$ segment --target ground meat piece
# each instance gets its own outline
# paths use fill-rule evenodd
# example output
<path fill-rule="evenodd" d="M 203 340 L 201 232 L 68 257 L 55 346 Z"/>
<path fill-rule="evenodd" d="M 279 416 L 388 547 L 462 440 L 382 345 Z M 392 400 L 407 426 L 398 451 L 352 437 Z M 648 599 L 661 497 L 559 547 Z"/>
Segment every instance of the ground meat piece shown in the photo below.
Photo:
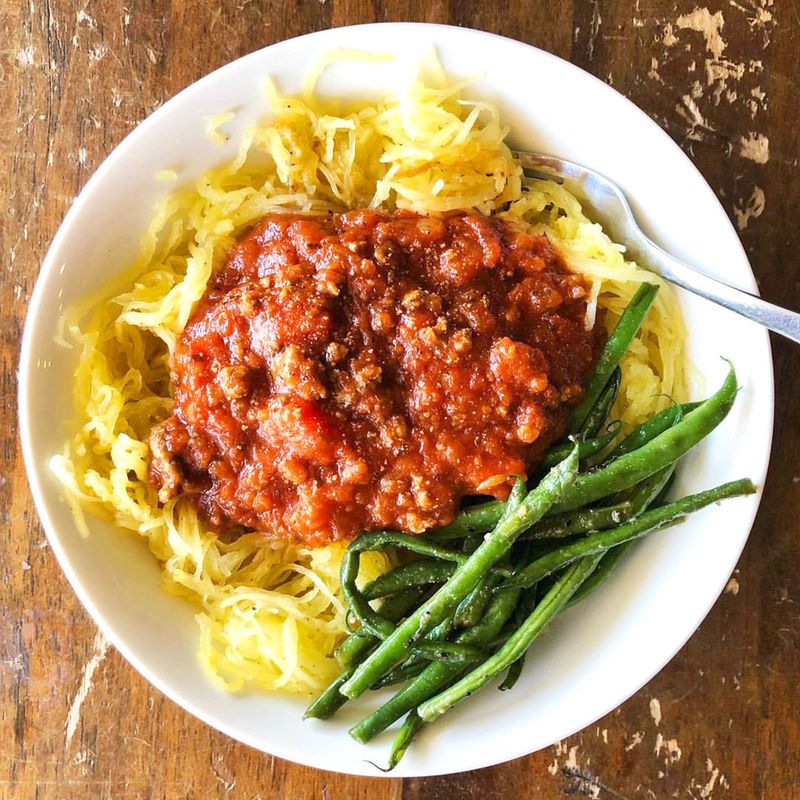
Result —
<path fill-rule="evenodd" d="M 183 476 L 176 453 L 182 452 L 188 440 L 186 429 L 182 427 L 175 417 L 171 417 L 152 429 L 149 439 L 151 458 L 149 469 L 151 482 L 158 487 L 159 500 L 164 503 L 178 495 L 182 488 Z M 176 431 L 180 432 L 184 435 L 180 441 L 173 440 L 170 434 Z"/>
<path fill-rule="evenodd" d="M 530 473 L 551 442 L 563 435 L 569 410 L 577 401 L 603 340 L 602 329 L 584 330 L 586 287 L 581 277 L 571 272 L 546 238 L 500 220 L 473 214 L 424 217 L 404 212 L 357 211 L 324 217 L 276 214 L 265 218 L 234 248 L 195 309 L 175 349 L 171 368 L 176 395 L 173 416 L 152 431 L 150 477 L 163 501 L 187 492 L 215 525 L 238 525 L 316 545 L 371 529 L 395 527 L 417 533 L 451 521 L 463 496 L 481 492 L 506 497 L 510 475 Z"/>
<path fill-rule="evenodd" d="M 221 388 L 228 399 L 240 399 L 246 397 L 249 392 L 250 382 L 252 375 L 251 371 L 247 366 L 239 364 L 221 368 L 217 377 Z"/>

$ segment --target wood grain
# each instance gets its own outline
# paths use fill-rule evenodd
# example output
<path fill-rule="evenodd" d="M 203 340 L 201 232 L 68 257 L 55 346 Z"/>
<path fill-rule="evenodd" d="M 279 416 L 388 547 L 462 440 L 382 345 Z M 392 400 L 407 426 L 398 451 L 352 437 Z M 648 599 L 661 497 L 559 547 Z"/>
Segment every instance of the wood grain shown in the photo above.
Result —
<path fill-rule="evenodd" d="M 525 2 L 332 0 L 208 2 L 34 0 L 0 4 L 0 275 L 0 375 L 4 401 L 0 410 L 0 508 L 5 534 L 0 542 L 0 574 L 5 590 L 0 610 L 0 798 L 328 798 L 478 798 L 592 796 L 611 798 L 800 798 L 800 730 L 796 676 L 800 643 L 800 402 L 800 348 L 774 341 L 778 427 L 762 510 L 734 579 L 703 625 L 667 668 L 629 701 L 595 725 L 551 749 L 493 768 L 442 778 L 399 781 L 357 779 L 311 770 L 257 753 L 209 729 L 157 693 L 99 636 L 67 584 L 46 544 L 29 496 L 16 433 L 16 366 L 26 303 L 48 244 L 74 196 L 110 151 L 138 122 L 178 90 L 231 59 L 278 40 L 313 30 L 366 21 L 423 20 L 483 28 L 542 47 L 583 67 L 624 93 L 654 118 L 694 159 L 737 226 L 765 297 L 800 309 L 796 224 L 800 211 L 800 107 L 797 77 L 800 36 L 800 4 L 791 0 L 716 0 L 698 8 L 693 0 L 595 0 L 554 3 Z"/>

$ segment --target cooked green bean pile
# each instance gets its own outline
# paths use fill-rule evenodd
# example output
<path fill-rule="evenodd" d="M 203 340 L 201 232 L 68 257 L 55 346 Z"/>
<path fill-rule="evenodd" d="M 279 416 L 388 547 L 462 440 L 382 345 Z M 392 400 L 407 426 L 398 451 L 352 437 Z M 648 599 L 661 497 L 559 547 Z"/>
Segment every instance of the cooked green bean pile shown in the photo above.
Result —
<path fill-rule="evenodd" d="M 581 400 L 570 418 L 571 440 L 552 448 L 530 486 L 518 478 L 507 501 L 492 501 L 464 509 L 452 523 L 423 537 L 388 531 L 362 534 L 350 544 L 341 566 L 341 584 L 349 605 L 348 624 L 357 622 L 336 651 L 343 671 L 306 711 L 306 716 L 326 720 L 348 701 L 368 690 L 403 684 L 393 696 L 349 730 L 354 739 L 366 743 L 405 715 L 389 754 L 389 770 L 395 767 L 422 728 L 505 672 L 500 689 L 510 689 L 520 675 L 529 646 L 561 611 L 585 598 L 611 574 L 633 541 L 682 521 L 689 514 L 720 500 L 756 492 L 751 480 L 739 480 L 670 502 L 665 501 L 678 459 L 718 426 L 733 406 L 738 386 L 733 365 L 719 390 L 702 403 L 674 404 L 620 438 L 620 422 L 607 422 L 619 384 L 619 363 L 653 302 L 658 287 L 643 284 L 611 334 Z M 358 579 L 360 553 L 393 546 L 414 556 L 360 589 Z"/>

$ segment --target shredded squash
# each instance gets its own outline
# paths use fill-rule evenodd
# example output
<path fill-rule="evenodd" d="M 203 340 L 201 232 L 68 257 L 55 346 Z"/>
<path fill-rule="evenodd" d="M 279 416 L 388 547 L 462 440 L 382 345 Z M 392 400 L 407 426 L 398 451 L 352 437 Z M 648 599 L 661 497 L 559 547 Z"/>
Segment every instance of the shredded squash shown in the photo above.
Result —
<path fill-rule="evenodd" d="M 149 430 L 171 410 L 169 356 L 208 280 L 237 239 L 265 214 L 282 210 L 313 212 L 377 206 L 433 213 L 462 209 L 504 214 L 549 235 L 572 267 L 585 275 L 592 286 L 586 325 L 593 325 L 600 307 L 610 328 L 642 280 L 659 280 L 625 259 L 624 250 L 584 215 L 576 199 L 554 183 L 525 180 L 505 141 L 507 133 L 494 107 L 462 98 L 466 82 L 452 83 L 433 59 L 408 85 L 380 102 L 345 107 L 318 99 L 313 88 L 330 56 L 312 73 L 301 97 L 283 97 L 270 80 L 264 86 L 272 118 L 245 133 L 237 157 L 188 185 L 179 185 L 158 207 L 143 240 L 140 257 L 114 284 L 71 310 L 62 322 L 61 338 L 78 352 L 73 394 L 78 422 L 73 436 L 51 462 L 82 531 L 88 533 L 84 509 L 142 536 L 163 567 L 163 587 L 198 604 L 199 655 L 210 676 L 225 690 L 259 687 L 311 694 L 323 687 L 338 670 L 332 652 L 344 626 L 344 608 L 337 574 L 344 546 L 340 543 L 313 550 L 251 534 L 228 539 L 208 529 L 190 504 L 180 500 L 161 505 L 147 479 Z M 624 362 L 616 415 L 631 425 L 684 394 L 684 330 L 674 292 L 666 284 Z M 391 567 L 392 554 L 362 555 L 362 575 L 366 581 Z M 225 113 L 207 121 L 207 131 L 217 142 L 227 140 L 218 128 L 233 116 Z M 163 169 L 157 179 L 174 182 L 176 173 Z"/>

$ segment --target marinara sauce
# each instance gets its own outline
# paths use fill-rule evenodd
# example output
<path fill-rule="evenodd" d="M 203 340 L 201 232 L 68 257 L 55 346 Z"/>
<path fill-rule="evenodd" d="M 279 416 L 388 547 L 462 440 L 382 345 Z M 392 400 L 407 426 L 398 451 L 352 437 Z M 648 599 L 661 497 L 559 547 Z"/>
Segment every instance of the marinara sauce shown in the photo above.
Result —
<path fill-rule="evenodd" d="M 362 210 L 322 217 L 275 214 L 264 218 L 231 252 L 194 311 L 174 351 L 171 370 L 176 394 L 173 415 L 152 431 L 150 475 L 162 501 L 190 493 L 211 522 L 222 527 L 237 525 L 318 545 L 369 530 L 389 528 L 420 532 L 452 521 L 465 494 L 507 495 L 510 475 L 528 475 L 552 442 L 564 434 L 569 408 L 576 403 L 603 340 L 601 332 L 585 329 L 586 287 L 581 277 L 570 271 L 547 239 L 497 219 L 464 212 L 442 218 Z"/>

